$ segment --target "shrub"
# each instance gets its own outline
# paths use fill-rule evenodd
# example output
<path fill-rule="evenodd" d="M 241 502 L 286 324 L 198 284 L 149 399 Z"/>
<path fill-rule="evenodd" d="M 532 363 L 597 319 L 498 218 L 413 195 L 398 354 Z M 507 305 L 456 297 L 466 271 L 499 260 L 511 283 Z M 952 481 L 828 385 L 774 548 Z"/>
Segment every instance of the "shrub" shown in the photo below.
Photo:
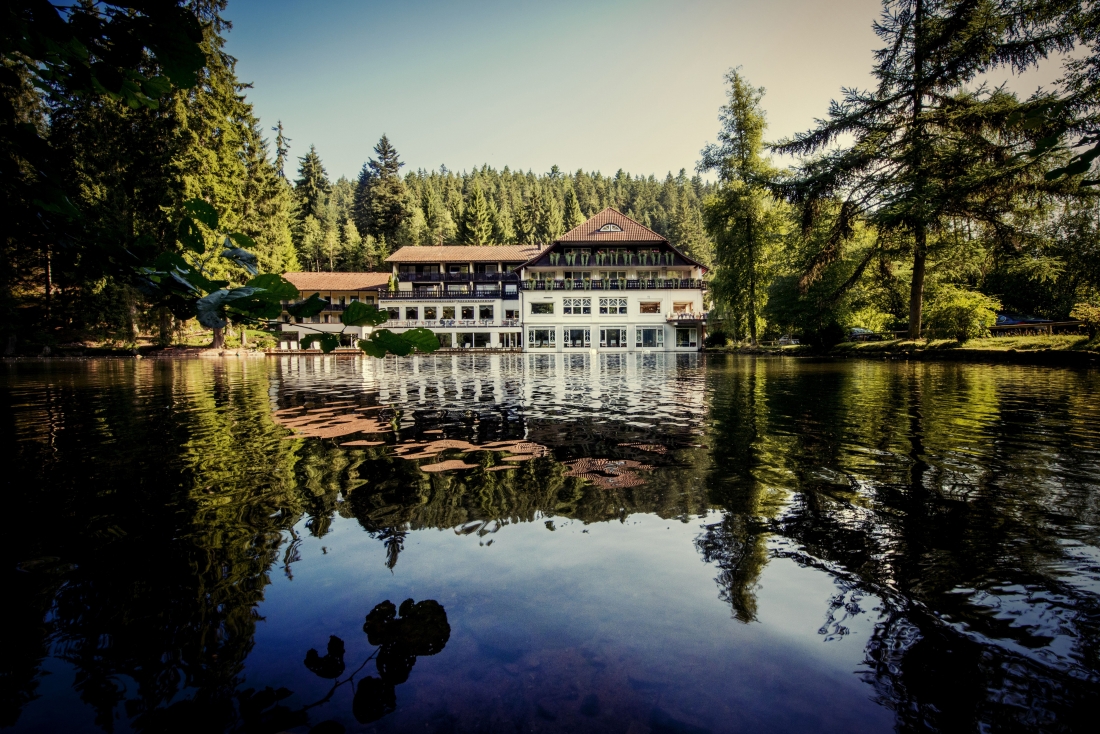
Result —
<path fill-rule="evenodd" d="M 1070 316 L 1083 322 L 1088 332 L 1090 340 L 1096 338 L 1100 333 L 1100 306 L 1095 303 L 1077 303 L 1071 311 Z"/>
<path fill-rule="evenodd" d="M 704 343 L 706 347 L 711 348 L 723 347 L 727 346 L 729 342 L 729 338 L 725 332 L 720 330 L 716 330 L 707 334 Z"/>
<path fill-rule="evenodd" d="M 995 325 L 997 312 L 1000 308 L 1000 301 L 980 293 L 952 286 L 948 286 L 941 289 L 929 307 L 926 322 L 930 335 L 942 338 L 954 338 L 961 344 L 971 339 L 989 335 L 989 326 Z"/>

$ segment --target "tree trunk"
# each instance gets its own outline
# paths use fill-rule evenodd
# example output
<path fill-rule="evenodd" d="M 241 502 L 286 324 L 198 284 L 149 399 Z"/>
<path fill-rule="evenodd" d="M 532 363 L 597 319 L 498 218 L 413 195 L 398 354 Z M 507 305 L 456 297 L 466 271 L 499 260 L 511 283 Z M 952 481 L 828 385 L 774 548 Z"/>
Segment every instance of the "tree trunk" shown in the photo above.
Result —
<path fill-rule="evenodd" d="M 52 292 L 53 288 L 52 279 L 52 266 L 51 253 L 48 244 L 45 251 L 45 285 L 44 289 L 45 301 L 45 322 L 48 326 L 52 320 Z"/>
<path fill-rule="evenodd" d="M 163 347 L 169 346 L 171 342 L 171 334 L 172 318 L 171 314 L 166 307 L 160 307 L 158 317 L 158 344 Z"/>
<path fill-rule="evenodd" d="M 240 329 L 240 344 L 242 348 L 246 347 L 248 343 L 247 332 L 247 327 L 242 325 Z"/>
<path fill-rule="evenodd" d="M 209 348 L 218 349 L 225 349 L 225 336 L 223 328 L 214 328 L 212 342 Z"/>
<path fill-rule="evenodd" d="M 748 313 L 750 340 L 750 344 L 752 348 L 758 347 L 756 313 L 756 271 L 754 238 L 751 216 L 746 222 L 748 246 L 749 286 Z"/>
<path fill-rule="evenodd" d="M 913 339 L 920 339 L 922 330 L 922 307 L 925 273 L 927 233 L 924 227 L 920 226 L 914 234 L 914 254 L 909 313 L 909 323 L 908 338 Z"/>

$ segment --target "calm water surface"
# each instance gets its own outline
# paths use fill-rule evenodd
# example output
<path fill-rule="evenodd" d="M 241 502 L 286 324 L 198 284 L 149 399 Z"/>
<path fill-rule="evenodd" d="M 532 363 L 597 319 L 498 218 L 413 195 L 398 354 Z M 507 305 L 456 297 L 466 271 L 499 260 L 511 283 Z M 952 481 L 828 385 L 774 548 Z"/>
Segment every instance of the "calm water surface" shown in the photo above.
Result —
<path fill-rule="evenodd" d="M 11 363 L 0 366 L 0 417 L 7 519 L 0 725 L 18 731 L 472 732 L 481 731 L 736 732 L 883 731 L 1094 731 L 1100 677 L 1100 374 L 1003 366 L 779 360 L 671 355 L 464 355 L 378 360 L 320 357 L 238 360 Z"/>

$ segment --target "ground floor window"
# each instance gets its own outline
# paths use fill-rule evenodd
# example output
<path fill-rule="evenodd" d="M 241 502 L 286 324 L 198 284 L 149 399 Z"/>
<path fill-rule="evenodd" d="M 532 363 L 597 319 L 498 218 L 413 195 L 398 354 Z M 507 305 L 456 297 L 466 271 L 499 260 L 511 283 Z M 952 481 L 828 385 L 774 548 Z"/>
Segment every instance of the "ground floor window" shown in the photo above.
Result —
<path fill-rule="evenodd" d="M 528 329 L 528 348 L 553 348 L 555 345 L 555 339 L 556 329 Z"/>
<path fill-rule="evenodd" d="M 569 347 L 589 347 L 591 339 L 590 335 L 591 333 L 590 329 L 566 329 L 565 334 L 566 340 L 564 346 Z"/>
<path fill-rule="evenodd" d="M 436 333 L 441 348 L 449 348 L 453 347 L 453 341 L 451 333 Z"/>
<path fill-rule="evenodd" d="M 503 348 L 518 348 L 522 346 L 522 332 L 503 332 L 499 334 L 500 342 L 500 346 Z"/>
<path fill-rule="evenodd" d="M 476 348 L 486 348 L 491 346 L 491 332 L 474 332 L 473 345 Z"/>
<path fill-rule="evenodd" d="M 470 348 L 473 344 L 473 333 L 459 333 L 456 335 L 457 339 L 457 346 L 464 348 Z"/>
<path fill-rule="evenodd" d="M 600 346 L 608 348 L 625 348 L 627 345 L 627 330 L 624 328 L 605 328 L 600 330 Z"/>
<path fill-rule="evenodd" d="M 676 347 L 697 347 L 697 330 L 694 328 L 676 328 Z"/>
<path fill-rule="evenodd" d="M 654 348 L 663 346 L 663 328 L 639 328 L 635 328 L 636 334 L 636 347 Z"/>

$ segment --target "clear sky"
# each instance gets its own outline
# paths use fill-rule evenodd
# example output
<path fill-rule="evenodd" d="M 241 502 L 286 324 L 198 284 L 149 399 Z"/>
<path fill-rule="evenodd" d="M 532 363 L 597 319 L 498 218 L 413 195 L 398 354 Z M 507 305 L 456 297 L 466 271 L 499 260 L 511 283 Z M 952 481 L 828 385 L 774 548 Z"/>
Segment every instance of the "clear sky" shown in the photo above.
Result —
<path fill-rule="evenodd" d="M 583 169 L 662 176 L 686 167 L 692 173 L 703 144 L 716 138 L 718 108 L 724 101 L 723 74 L 738 65 L 752 84 L 767 88 L 768 138 L 773 140 L 809 128 L 843 86 L 870 86 L 871 51 L 879 45 L 871 27 L 881 8 L 880 0 L 584 0 L 489 0 L 482 2 L 301 0 L 230 0 L 226 15 L 233 23 L 226 49 L 238 59 L 238 78 L 255 86 L 247 95 L 267 128 L 282 120 L 295 157 L 315 144 L 331 177 L 355 176 L 384 131 L 410 168 L 468 169 L 483 164 L 544 172 L 555 164 L 568 171 Z"/>

